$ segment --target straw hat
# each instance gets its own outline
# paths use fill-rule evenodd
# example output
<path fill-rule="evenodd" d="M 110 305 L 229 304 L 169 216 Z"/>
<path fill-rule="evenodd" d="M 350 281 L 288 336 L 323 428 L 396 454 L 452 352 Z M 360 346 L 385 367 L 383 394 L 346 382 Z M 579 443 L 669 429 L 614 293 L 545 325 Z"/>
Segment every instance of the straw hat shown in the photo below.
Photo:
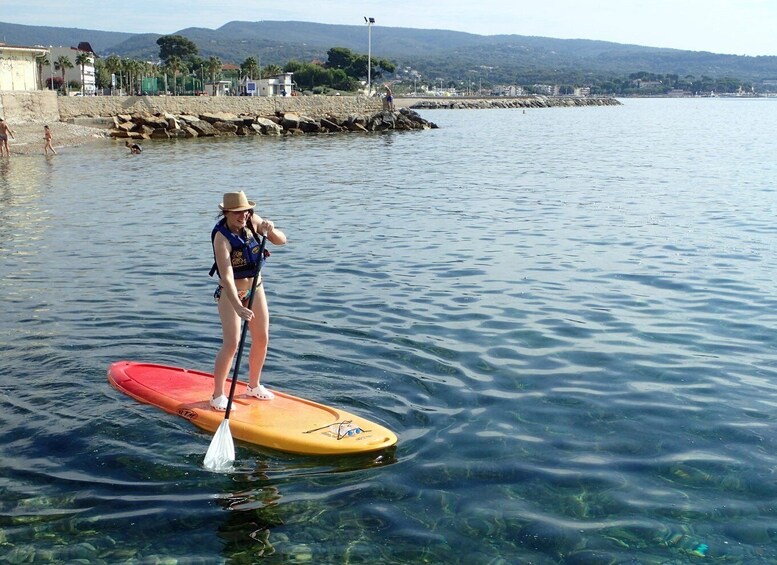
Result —
<path fill-rule="evenodd" d="M 223 211 L 234 211 L 234 212 L 252 209 L 257 205 L 254 201 L 249 201 L 243 191 L 233 192 L 224 193 L 223 197 L 223 201 L 218 207 Z"/>

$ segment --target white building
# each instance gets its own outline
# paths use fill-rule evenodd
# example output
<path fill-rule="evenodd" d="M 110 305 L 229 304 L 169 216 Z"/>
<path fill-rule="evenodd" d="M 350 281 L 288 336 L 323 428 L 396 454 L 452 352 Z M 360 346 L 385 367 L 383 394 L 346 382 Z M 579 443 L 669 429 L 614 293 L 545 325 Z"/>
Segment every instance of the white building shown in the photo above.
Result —
<path fill-rule="evenodd" d="M 41 83 L 36 57 L 47 55 L 47 49 L 39 47 L 8 46 L 0 42 L 0 91 L 32 91 L 41 89 Z"/>
<path fill-rule="evenodd" d="M 242 94 L 250 96 L 291 96 L 293 92 L 292 73 L 289 72 L 262 79 L 255 80 L 246 77 L 241 82 Z"/>
<path fill-rule="evenodd" d="M 213 96 L 224 96 L 229 95 L 231 85 L 231 81 L 217 81 L 214 83 L 204 83 L 204 91 L 206 95 Z"/>
<path fill-rule="evenodd" d="M 520 86 L 510 85 L 505 87 L 504 87 L 502 91 L 502 95 L 508 97 L 519 97 L 524 95 L 524 89 Z"/>
<path fill-rule="evenodd" d="M 94 60 L 96 56 L 88 42 L 80 42 L 77 47 L 51 47 L 48 57 L 50 64 L 48 68 L 43 71 L 44 81 L 48 84 L 52 77 L 62 77 L 62 71 L 56 68 L 56 64 L 60 57 L 66 57 L 74 67 L 65 69 L 65 84 L 75 81 L 82 85 L 83 95 L 94 95 L 96 92 L 96 86 Z M 84 65 L 82 78 L 82 71 L 81 66 L 76 62 L 76 58 L 82 53 L 88 54 L 88 60 Z"/>

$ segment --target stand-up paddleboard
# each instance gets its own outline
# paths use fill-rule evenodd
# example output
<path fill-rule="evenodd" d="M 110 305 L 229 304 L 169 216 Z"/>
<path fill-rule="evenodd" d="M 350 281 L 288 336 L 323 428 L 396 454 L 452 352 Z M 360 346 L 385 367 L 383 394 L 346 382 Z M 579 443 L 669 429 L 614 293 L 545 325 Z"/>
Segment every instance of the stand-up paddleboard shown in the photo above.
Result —
<path fill-rule="evenodd" d="M 312 455 L 354 454 L 383 450 L 396 444 L 397 436 L 387 428 L 351 413 L 277 391 L 273 400 L 266 401 L 248 397 L 245 393 L 246 383 L 237 382 L 229 422 L 233 438 L 257 445 L 287 452 Z M 139 401 L 152 405 L 182 417 L 204 430 L 215 432 L 224 420 L 224 413 L 210 408 L 209 402 L 213 389 L 213 374 L 164 365 L 119 361 L 112 364 L 108 371 L 108 380 L 114 387 Z M 231 385 L 231 380 L 227 378 L 226 391 Z"/>

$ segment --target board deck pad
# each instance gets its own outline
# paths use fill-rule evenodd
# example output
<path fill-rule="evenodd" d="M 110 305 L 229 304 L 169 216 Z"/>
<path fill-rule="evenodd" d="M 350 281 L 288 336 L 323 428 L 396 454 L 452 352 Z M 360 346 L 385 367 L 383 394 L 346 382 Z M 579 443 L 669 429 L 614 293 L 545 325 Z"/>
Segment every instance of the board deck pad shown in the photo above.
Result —
<path fill-rule="evenodd" d="M 348 412 L 274 390 L 275 398 L 269 401 L 260 400 L 246 396 L 246 383 L 237 382 L 229 419 L 231 436 L 241 441 L 286 452 L 311 455 L 336 455 L 361 453 L 384 450 L 397 444 L 397 436 L 388 429 L 367 419 Z M 212 409 L 209 404 L 213 389 L 213 375 L 204 372 L 157 364 L 117 361 L 108 368 L 108 380 L 114 387 L 137 400 L 157 407 L 167 412 L 178 415 L 204 430 L 215 432 L 224 419 L 224 413 Z M 227 394 L 232 383 L 229 377 L 224 388 Z"/>

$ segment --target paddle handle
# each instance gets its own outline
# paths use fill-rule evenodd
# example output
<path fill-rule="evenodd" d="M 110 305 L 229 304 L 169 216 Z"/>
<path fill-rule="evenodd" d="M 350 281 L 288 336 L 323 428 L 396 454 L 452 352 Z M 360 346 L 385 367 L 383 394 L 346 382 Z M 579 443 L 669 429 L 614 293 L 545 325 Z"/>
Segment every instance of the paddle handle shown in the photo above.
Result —
<path fill-rule="evenodd" d="M 229 396 L 224 419 L 228 421 L 230 414 L 235 390 L 243 351 L 249 322 L 243 319 L 241 330 L 241 334 L 238 349 L 236 354 Z M 252 309 L 255 293 L 264 260 L 264 252 L 266 243 L 267 235 L 263 234 L 260 244 L 259 253 L 259 260 L 256 272 L 253 280 L 247 308 Z"/>

